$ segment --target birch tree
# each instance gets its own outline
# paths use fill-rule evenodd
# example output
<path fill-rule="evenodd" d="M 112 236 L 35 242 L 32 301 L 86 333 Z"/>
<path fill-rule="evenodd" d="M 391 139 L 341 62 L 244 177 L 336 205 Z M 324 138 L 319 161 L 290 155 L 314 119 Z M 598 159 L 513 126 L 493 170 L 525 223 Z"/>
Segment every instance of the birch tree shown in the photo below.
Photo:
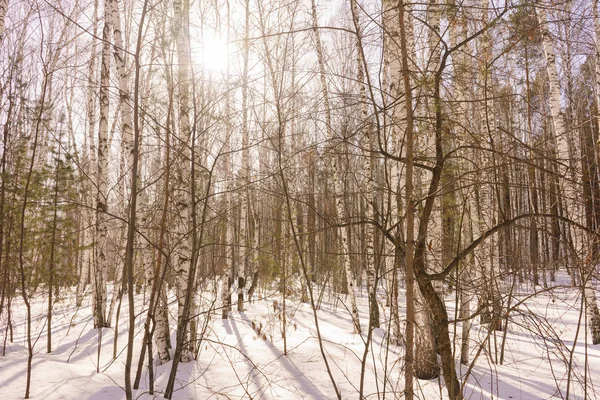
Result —
<path fill-rule="evenodd" d="M 569 219 L 568 210 L 573 208 L 573 199 L 577 190 L 573 182 L 578 182 L 582 180 L 579 174 L 580 168 L 576 161 L 572 159 L 568 137 L 572 133 L 567 131 L 564 114 L 561 109 L 561 91 L 553 40 L 550 30 L 546 11 L 544 7 L 536 4 L 536 11 L 539 21 L 542 34 L 543 44 L 550 91 L 550 99 L 549 106 L 551 111 L 554 128 L 554 140 L 556 144 L 556 151 L 559 176 L 572 178 L 567 180 L 563 187 L 560 183 L 556 190 L 565 196 L 566 207 L 564 212 Z M 586 302 L 588 323 L 593 334 L 593 343 L 600 343 L 600 311 L 598 307 L 596 298 L 589 279 L 592 273 L 585 268 L 583 276 L 583 294 Z"/>
<path fill-rule="evenodd" d="M 238 311 L 244 311 L 244 289 L 246 285 L 246 280 L 247 272 L 249 272 L 253 257 L 250 239 L 250 222 L 251 217 L 250 206 L 250 154 L 248 110 L 248 90 L 249 46 L 250 10 L 250 1 L 246 0 L 245 5 L 245 12 L 243 62 L 242 83 L 242 158 L 241 181 L 243 197 L 241 207 L 240 224 L 241 250 L 238 274 Z"/>
<path fill-rule="evenodd" d="M 189 277 L 192 245 L 190 231 L 191 212 L 192 202 L 187 185 L 190 174 L 190 137 L 191 133 L 190 112 L 190 83 L 191 85 L 189 42 L 189 0 L 173 0 L 174 17 L 173 32 L 176 42 L 178 65 L 178 72 L 177 76 L 179 108 L 179 123 L 177 163 L 174 197 L 176 203 L 178 218 L 176 230 L 180 242 L 176 251 L 174 268 L 175 272 L 175 286 L 178 303 L 178 330 L 186 331 L 186 326 L 188 322 L 185 315 L 183 315 L 187 284 Z M 185 335 L 183 337 L 182 362 L 192 361 L 188 349 L 189 343 Z"/>
<path fill-rule="evenodd" d="M 329 92 L 327 82 L 325 66 L 325 57 L 318 27 L 316 4 L 315 0 L 312 0 L 311 6 L 312 12 L 312 24 L 315 37 L 316 48 L 319 70 L 319 76 L 321 87 L 321 94 L 323 98 L 323 106 L 325 114 L 325 121 L 327 133 L 327 137 L 333 147 L 341 147 L 341 155 L 334 154 L 340 150 L 333 151 L 334 155 L 331 158 L 331 165 L 334 184 L 334 193 L 336 212 L 339 224 L 343 224 L 346 219 L 346 210 L 344 204 L 343 156 L 347 153 L 346 142 L 342 139 L 341 144 L 336 144 L 332 123 Z M 356 335 L 361 333 L 361 328 L 356 301 L 356 281 L 351 266 L 348 236 L 345 227 L 341 227 L 337 229 L 340 240 L 342 254 L 341 256 L 343 269 L 348 287 L 348 292 L 350 303 L 350 308 L 353 324 L 353 331 Z"/>
<path fill-rule="evenodd" d="M 378 166 L 376 157 L 377 149 L 374 127 L 369 115 L 365 77 L 363 53 L 361 48 L 363 40 L 356 40 L 356 62 L 357 74 L 356 78 L 359 94 L 359 98 L 363 99 L 360 109 L 363 126 L 360 141 L 364 153 L 363 158 L 364 162 L 363 167 L 366 203 L 366 215 L 367 225 L 365 230 L 366 256 L 366 273 L 370 312 L 370 327 L 375 328 L 380 326 L 377 294 L 378 270 L 375 266 L 375 220 L 377 213 L 381 211 L 376 209 L 377 203 L 375 181 L 375 174 Z M 360 23 L 358 6 L 355 0 L 351 0 L 352 13 L 357 36 L 362 38 L 362 31 Z"/>
<path fill-rule="evenodd" d="M 108 130 L 109 107 L 110 53 L 111 49 L 110 44 L 111 39 L 112 11 L 111 0 L 105 0 L 104 7 L 104 25 L 102 37 L 103 41 L 101 63 L 100 92 L 100 112 L 98 136 L 96 183 L 97 190 L 96 203 L 96 238 L 94 272 L 93 292 L 94 306 L 94 326 L 99 329 L 110 326 L 110 322 L 106 317 L 106 306 L 107 296 L 106 285 L 107 281 L 108 223 L 108 163 L 109 153 Z"/>
<path fill-rule="evenodd" d="M 5 18 L 8 6 L 8 0 L 1 0 L 0 3 L 0 41 L 1 43 L 4 37 L 5 23 Z"/>

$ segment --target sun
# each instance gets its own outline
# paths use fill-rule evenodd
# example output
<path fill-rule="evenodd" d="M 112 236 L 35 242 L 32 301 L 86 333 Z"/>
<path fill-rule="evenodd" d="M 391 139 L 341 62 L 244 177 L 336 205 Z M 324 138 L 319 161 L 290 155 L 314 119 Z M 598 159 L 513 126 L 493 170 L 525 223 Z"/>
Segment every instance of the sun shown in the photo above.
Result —
<path fill-rule="evenodd" d="M 230 61 L 229 46 L 226 40 L 221 37 L 209 34 L 204 34 L 200 44 L 197 55 L 197 62 L 204 68 L 206 72 L 213 73 L 226 73 L 228 65 Z"/>

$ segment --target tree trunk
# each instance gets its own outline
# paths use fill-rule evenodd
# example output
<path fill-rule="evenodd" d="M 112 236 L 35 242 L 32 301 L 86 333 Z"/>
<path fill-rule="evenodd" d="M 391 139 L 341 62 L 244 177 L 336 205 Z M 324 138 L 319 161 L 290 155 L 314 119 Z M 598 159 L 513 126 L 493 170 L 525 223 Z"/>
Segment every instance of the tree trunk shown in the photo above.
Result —
<path fill-rule="evenodd" d="M 359 98 L 366 100 L 361 103 L 361 115 L 364 125 L 360 139 L 363 150 L 363 170 L 364 178 L 363 182 L 365 189 L 365 216 L 367 224 L 364 237 L 366 256 L 366 265 L 367 289 L 369 300 L 369 306 L 370 324 L 371 328 L 376 328 L 380 326 L 379 315 L 379 308 L 377 298 L 377 283 L 379 279 L 375 265 L 375 221 L 376 214 L 375 210 L 376 204 L 374 172 L 376 168 L 376 160 L 375 156 L 376 148 L 373 126 L 369 118 L 366 99 L 368 98 L 365 86 L 365 76 L 361 49 L 357 48 L 357 81 L 359 92 Z M 351 0 L 351 7 L 353 8 L 354 22 L 355 26 L 360 27 L 359 15 L 356 0 Z M 357 47 L 362 45 L 361 41 L 357 41 Z"/>
<path fill-rule="evenodd" d="M 96 157 L 96 150 L 94 133 L 95 129 L 95 83 L 96 45 L 97 27 L 98 1 L 94 1 L 93 22 L 93 32 L 91 54 L 88 71 L 86 111 L 87 117 L 87 136 L 84 135 L 83 153 L 84 169 L 89 178 L 83 185 L 84 189 L 83 197 L 80 201 L 87 206 L 82 212 L 83 226 L 82 238 L 81 271 L 79 277 L 76 296 L 76 305 L 80 307 L 83 301 L 84 295 L 87 285 L 90 281 L 90 275 L 93 270 L 94 262 L 94 249 L 93 238 L 94 234 L 90 227 L 94 225 L 93 200 L 89 200 L 95 198 L 95 191 L 91 182 L 95 181 Z"/>
<path fill-rule="evenodd" d="M 245 26 L 244 43 L 243 64 L 242 107 L 242 183 L 242 198 L 240 224 L 241 252 L 240 259 L 240 267 L 238 270 L 238 311 L 244 311 L 244 290 L 246 283 L 246 275 L 253 258 L 253 252 L 251 248 L 249 227 L 251 215 L 250 210 L 250 159 L 249 136 L 248 109 L 248 69 L 249 45 L 250 7 L 249 0 L 246 0 L 245 9 Z"/>
<path fill-rule="evenodd" d="M 351 264 L 348 235 L 345 227 L 338 227 L 337 231 L 341 245 L 341 253 L 343 270 L 348 287 L 348 292 L 350 303 L 350 308 L 353 324 L 353 331 L 356 335 L 361 333 L 361 328 L 356 301 L 356 283 Z M 325 62 L 321 39 L 319 35 L 316 5 L 315 0 L 312 0 L 312 25 L 315 38 L 319 69 L 321 88 L 324 103 L 325 119 L 328 140 L 330 141 L 332 146 L 335 141 L 334 132 L 332 128 L 332 124 L 329 93 L 326 80 Z M 338 224 L 342 224 L 347 220 L 346 215 L 346 210 L 344 204 L 344 179 L 341 174 L 342 168 L 342 158 L 346 153 L 345 141 L 342 146 L 341 156 L 336 154 L 332 155 L 331 165 L 334 184 L 334 194 L 337 217 Z M 338 153 L 337 150 L 332 153 Z"/>
<path fill-rule="evenodd" d="M 189 25 L 189 0 L 173 0 L 174 22 L 173 26 L 177 52 L 178 66 L 179 126 L 177 164 L 176 177 L 174 191 L 177 213 L 176 232 L 180 240 L 179 247 L 174 251 L 175 287 L 178 304 L 178 329 L 189 332 L 187 328 L 189 322 L 183 314 L 188 279 L 190 278 L 191 244 L 190 225 L 193 204 L 189 193 L 188 180 L 190 176 L 190 138 L 191 132 L 190 115 L 190 82 Z M 182 339 L 184 344 L 181 353 L 181 362 L 189 362 L 192 358 L 189 352 L 189 341 L 186 334 Z"/>
<path fill-rule="evenodd" d="M 0 42 L 2 42 L 4 37 L 5 23 L 5 19 L 6 13 L 8 6 L 8 0 L 0 0 Z"/>
<path fill-rule="evenodd" d="M 105 0 L 103 39 L 101 66 L 100 97 L 100 117 L 98 135 L 96 183 L 97 190 L 96 201 L 96 239 L 93 288 L 94 310 L 94 327 L 99 328 L 108 327 L 111 323 L 106 318 L 106 308 L 107 294 L 106 290 L 108 263 L 107 259 L 108 249 L 108 164 L 109 154 L 108 131 L 109 103 L 110 68 L 110 43 L 111 39 L 110 28 L 112 23 L 111 0 Z"/>

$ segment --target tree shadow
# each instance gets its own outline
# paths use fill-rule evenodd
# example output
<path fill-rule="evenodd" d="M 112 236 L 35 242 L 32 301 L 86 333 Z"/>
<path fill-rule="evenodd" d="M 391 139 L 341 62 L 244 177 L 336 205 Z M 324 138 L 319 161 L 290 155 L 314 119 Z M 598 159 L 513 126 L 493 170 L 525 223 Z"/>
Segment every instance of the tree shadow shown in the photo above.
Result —
<path fill-rule="evenodd" d="M 314 383 L 305 376 L 304 372 L 299 369 L 294 362 L 275 347 L 267 344 L 269 341 L 262 341 L 263 347 L 269 350 L 277 358 L 275 358 L 279 363 L 291 376 L 289 379 L 286 379 L 287 383 L 291 381 L 298 385 L 296 388 L 302 391 L 303 395 L 307 395 L 317 399 L 322 399 L 327 398 Z M 247 356 L 245 347 L 243 343 L 243 339 L 235 322 L 233 319 L 232 326 L 239 343 L 241 347 L 241 351 Z M 245 326 L 249 329 L 251 329 L 251 322 L 245 314 L 241 313 L 240 316 L 244 322 L 243 326 Z M 290 388 L 282 387 L 289 393 L 291 393 Z M 257 371 L 253 367 L 253 374 L 257 376 Z"/>

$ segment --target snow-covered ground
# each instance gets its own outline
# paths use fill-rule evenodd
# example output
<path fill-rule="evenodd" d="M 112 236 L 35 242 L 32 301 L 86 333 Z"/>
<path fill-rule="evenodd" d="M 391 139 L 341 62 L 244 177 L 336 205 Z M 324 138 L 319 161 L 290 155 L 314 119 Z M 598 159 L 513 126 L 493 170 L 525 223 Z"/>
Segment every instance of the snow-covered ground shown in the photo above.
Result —
<path fill-rule="evenodd" d="M 202 314 L 200 325 L 206 328 L 197 361 L 179 365 L 174 399 L 335 399 L 335 393 L 320 351 L 311 307 L 293 299 L 286 302 L 287 328 L 287 356 L 282 337 L 282 299 L 274 294 L 262 293 L 241 313 L 234 310 L 228 320 L 221 320 L 219 311 L 206 320 L 207 313 Z M 586 338 L 585 316 L 581 314 L 581 297 L 577 289 L 562 286 L 533 296 L 531 288 L 517 286 L 506 336 L 500 331 L 490 333 L 475 320 L 471 331 L 471 366 L 462 366 L 465 399 L 538 399 L 567 398 L 571 399 L 600 398 L 600 346 L 592 346 Z M 114 329 L 104 329 L 98 366 L 98 331 L 94 331 L 89 300 L 77 310 L 73 292 L 65 288 L 54 307 L 52 354 L 46 354 L 46 299 L 39 295 L 32 300 L 35 353 L 33 359 L 31 399 L 124 399 L 124 366 L 127 328 L 126 297 L 122 305 L 116 360 L 112 359 L 114 340 Z M 358 399 L 366 336 L 353 335 L 351 319 L 345 305 L 346 298 L 325 293 L 318 315 L 324 346 L 335 381 L 344 399 Z M 402 397 L 403 367 L 403 348 L 390 345 L 384 329 L 375 329 L 366 359 L 363 394 L 366 399 L 393 399 Z M 24 397 L 27 356 L 25 329 L 26 314 L 22 301 L 17 299 L 12 306 L 13 343 L 7 337 L 5 311 L 0 326 L 0 399 L 18 399 Z M 155 395 L 148 395 L 148 370 L 144 368 L 141 387 L 133 396 L 139 399 L 162 398 L 171 364 L 156 366 Z M 447 396 L 441 379 L 416 382 L 417 399 L 435 399 Z M 139 312 L 134 353 L 134 373 L 141 344 L 144 296 L 144 292 L 135 297 Z M 358 298 L 364 332 L 368 323 L 366 292 Z M 449 293 L 446 299 L 450 316 L 455 316 L 455 294 Z M 215 294 L 206 291 L 200 310 L 207 310 Z M 457 332 L 449 332 L 460 344 L 460 324 Z M 390 310 L 382 309 L 383 327 Z M 504 341 L 504 363 L 499 362 Z M 171 305 L 172 318 L 176 315 L 176 305 Z M 2 355 L 3 342 L 7 351 Z"/>

